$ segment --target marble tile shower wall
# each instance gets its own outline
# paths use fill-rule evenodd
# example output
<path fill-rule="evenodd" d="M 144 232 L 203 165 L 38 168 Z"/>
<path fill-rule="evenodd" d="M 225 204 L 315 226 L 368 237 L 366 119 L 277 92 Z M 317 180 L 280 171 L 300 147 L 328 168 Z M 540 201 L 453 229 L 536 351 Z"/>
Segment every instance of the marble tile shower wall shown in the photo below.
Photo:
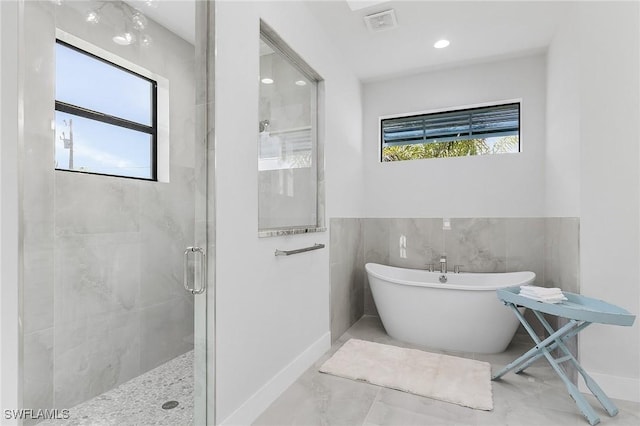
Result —
<path fill-rule="evenodd" d="M 24 230 L 24 296 L 23 319 L 24 341 L 24 408 L 68 408 L 104 392 L 193 348 L 193 300 L 182 288 L 182 250 L 192 242 L 194 233 L 195 171 L 193 127 L 194 106 L 194 78 L 193 47 L 177 37 L 157 27 L 152 28 L 154 42 L 162 52 L 161 58 L 145 53 L 146 66 L 167 77 L 171 83 L 170 140 L 180 140 L 180 146 L 171 145 L 170 184 L 53 171 L 54 147 L 50 121 L 53 113 L 54 71 L 53 45 L 56 25 L 94 44 L 104 37 L 96 28 L 73 27 L 84 20 L 79 12 L 69 9 L 67 14 L 50 2 L 25 2 L 25 110 L 23 210 Z"/>
<path fill-rule="evenodd" d="M 567 291 L 578 292 L 579 249 L 578 218 L 451 218 L 451 230 L 443 230 L 443 218 L 367 218 L 363 219 L 331 219 L 332 319 L 339 318 L 344 327 L 332 328 L 332 337 L 337 340 L 349 318 L 355 317 L 360 311 L 360 301 L 336 301 L 338 297 L 350 294 L 363 294 L 362 311 L 368 315 L 378 315 L 364 270 L 364 263 L 371 262 L 410 268 L 424 268 L 428 263 L 438 268 L 441 254 L 446 253 L 450 270 L 455 265 L 460 265 L 463 272 L 503 272 L 527 270 L 536 272 L 536 285 L 557 286 Z M 400 251 L 400 240 L 403 235 L 406 240 L 406 250 Z M 363 250 L 363 260 L 359 255 Z"/>

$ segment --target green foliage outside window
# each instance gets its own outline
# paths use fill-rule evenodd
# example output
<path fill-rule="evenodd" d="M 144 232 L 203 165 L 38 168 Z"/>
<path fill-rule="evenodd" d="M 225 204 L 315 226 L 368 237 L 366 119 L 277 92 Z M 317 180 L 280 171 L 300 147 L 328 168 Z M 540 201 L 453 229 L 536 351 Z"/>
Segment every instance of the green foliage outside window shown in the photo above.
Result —
<path fill-rule="evenodd" d="M 475 139 L 456 141 L 419 144 L 398 145 L 394 146 L 384 147 L 382 154 L 382 161 L 388 162 L 419 159 L 438 158 L 481 155 L 518 152 L 519 142 L 518 136 L 506 136 L 498 138 L 494 143 L 488 143 L 486 139 Z"/>

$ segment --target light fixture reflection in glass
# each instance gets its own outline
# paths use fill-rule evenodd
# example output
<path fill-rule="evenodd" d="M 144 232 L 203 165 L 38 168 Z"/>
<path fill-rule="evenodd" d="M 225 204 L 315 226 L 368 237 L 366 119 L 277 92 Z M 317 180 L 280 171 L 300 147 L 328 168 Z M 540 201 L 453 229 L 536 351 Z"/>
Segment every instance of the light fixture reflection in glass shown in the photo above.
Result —
<path fill-rule="evenodd" d="M 296 85 L 300 86 L 304 86 L 308 83 L 306 81 L 302 80 L 297 80 L 295 83 Z"/>
<path fill-rule="evenodd" d="M 140 39 L 140 43 L 143 47 L 147 47 L 151 45 L 152 43 L 152 37 L 146 34 L 143 34 Z"/>
<path fill-rule="evenodd" d="M 135 42 L 135 36 L 130 32 L 124 32 L 120 34 L 113 37 L 113 41 L 117 44 L 124 46 L 126 46 L 130 45 Z"/>
<path fill-rule="evenodd" d="M 270 78 L 266 77 L 267 78 L 262 78 L 261 81 L 263 84 L 273 84 L 274 82 L 274 80 Z"/>
<path fill-rule="evenodd" d="M 106 15 L 106 21 L 110 21 L 108 13 L 119 13 L 123 21 L 120 27 L 123 31 L 116 34 L 112 39 L 116 44 L 124 46 L 132 45 L 138 41 L 141 46 L 147 47 L 152 44 L 152 37 L 142 32 L 148 27 L 148 20 L 142 12 L 121 1 L 112 1 L 98 0 L 96 6 L 88 10 L 84 17 L 87 23 L 95 25 L 101 22 Z M 145 4 L 154 8 L 157 4 L 157 0 L 148 0 Z M 54 2 L 58 1 L 62 2 L 64 0 L 50 0 Z"/>
<path fill-rule="evenodd" d="M 145 16 L 139 12 L 135 12 L 132 16 L 131 18 L 134 30 L 141 31 L 145 29 L 147 24 L 147 21 Z"/>
<path fill-rule="evenodd" d="M 443 39 L 439 40 L 434 44 L 434 46 L 435 48 L 440 49 L 444 48 L 450 45 L 450 44 L 449 40 Z"/>
<path fill-rule="evenodd" d="M 86 16 L 86 22 L 93 24 L 98 24 L 100 21 L 100 16 L 97 11 L 93 10 L 92 10 L 88 12 Z"/>

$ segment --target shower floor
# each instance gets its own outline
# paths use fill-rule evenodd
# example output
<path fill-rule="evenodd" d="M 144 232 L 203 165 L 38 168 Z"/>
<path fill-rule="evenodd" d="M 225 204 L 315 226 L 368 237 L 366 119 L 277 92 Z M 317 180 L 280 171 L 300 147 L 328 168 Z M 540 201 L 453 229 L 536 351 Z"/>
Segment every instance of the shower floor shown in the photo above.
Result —
<path fill-rule="evenodd" d="M 163 425 L 172 426 L 193 425 L 193 404 L 194 392 L 193 369 L 193 350 L 169 361 L 164 364 L 113 389 L 78 405 L 70 409 L 70 418 L 66 420 L 50 420 L 38 423 L 38 426 L 67 426 L 102 425 L 106 426 L 117 425 Z M 168 401 L 178 401 L 178 406 L 172 409 L 163 409 L 162 405 Z"/>

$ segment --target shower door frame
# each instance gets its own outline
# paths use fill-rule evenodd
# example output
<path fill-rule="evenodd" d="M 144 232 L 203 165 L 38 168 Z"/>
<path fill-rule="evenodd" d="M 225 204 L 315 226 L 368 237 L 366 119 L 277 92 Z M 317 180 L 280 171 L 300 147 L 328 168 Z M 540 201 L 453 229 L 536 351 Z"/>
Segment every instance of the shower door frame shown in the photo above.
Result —
<path fill-rule="evenodd" d="M 205 290 L 203 294 L 195 294 L 194 302 L 194 385 L 198 384 L 197 379 L 204 380 L 204 395 L 196 395 L 197 385 L 194 391 L 194 424 L 216 425 L 215 404 L 215 272 L 216 259 L 215 252 L 216 231 L 215 224 L 215 125 L 214 91 L 215 67 L 215 0 L 194 0 L 196 4 L 195 40 L 196 54 L 196 142 L 204 143 L 203 174 L 201 181 L 204 185 L 204 200 L 199 200 L 204 204 L 199 206 L 196 196 L 196 215 L 200 212 L 204 213 L 204 221 L 199 223 L 196 218 L 194 244 L 204 249 L 206 257 Z"/>

